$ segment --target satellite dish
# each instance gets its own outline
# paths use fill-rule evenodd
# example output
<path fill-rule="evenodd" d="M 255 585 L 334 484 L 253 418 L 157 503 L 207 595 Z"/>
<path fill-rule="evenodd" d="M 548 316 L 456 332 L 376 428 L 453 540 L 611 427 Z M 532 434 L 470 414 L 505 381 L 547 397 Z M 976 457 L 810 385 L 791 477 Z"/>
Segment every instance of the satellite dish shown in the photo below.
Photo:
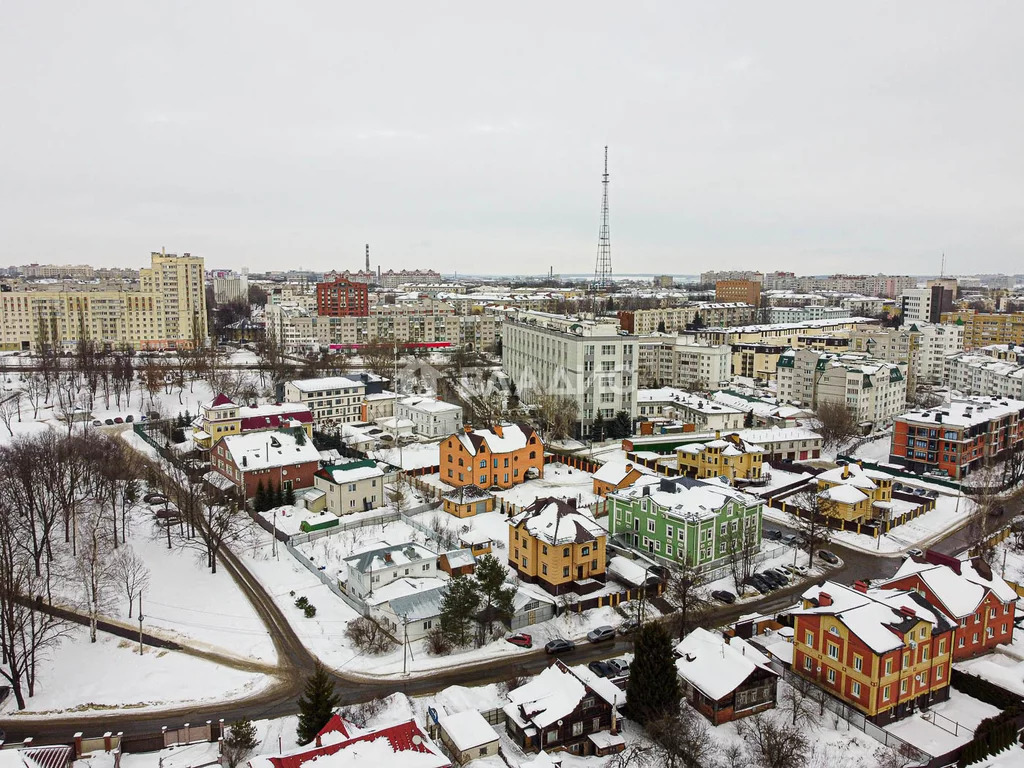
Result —
<path fill-rule="evenodd" d="M 563 724 L 563 721 L 564 720 L 560 719 L 557 722 L 557 724 L 560 728 Z"/>
<path fill-rule="evenodd" d="M 421 736 L 417 734 L 414 734 L 411 740 L 414 745 L 420 745 L 424 742 Z"/>

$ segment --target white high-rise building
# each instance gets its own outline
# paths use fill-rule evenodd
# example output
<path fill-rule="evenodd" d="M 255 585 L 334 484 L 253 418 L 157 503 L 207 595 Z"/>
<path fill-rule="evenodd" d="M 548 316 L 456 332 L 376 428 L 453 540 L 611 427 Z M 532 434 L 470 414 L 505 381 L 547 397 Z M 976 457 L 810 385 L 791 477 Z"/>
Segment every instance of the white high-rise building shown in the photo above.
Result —
<path fill-rule="evenodd" d="M 516 385 L 521 399 L 527 403 L 535 403 L 544 395 L 566 396 L 574 399 L 578 407 L 577 433 L 589 437 L 594 420 L 599 416 L 606 421 L 612 420 L 622 410 L 635 419 L 636 411 L 638 338 L 619 329 L 613 322 L 604 322 L 531 311 L 518 311 L 508 315 L 502 327 L 502 368 Z"/>

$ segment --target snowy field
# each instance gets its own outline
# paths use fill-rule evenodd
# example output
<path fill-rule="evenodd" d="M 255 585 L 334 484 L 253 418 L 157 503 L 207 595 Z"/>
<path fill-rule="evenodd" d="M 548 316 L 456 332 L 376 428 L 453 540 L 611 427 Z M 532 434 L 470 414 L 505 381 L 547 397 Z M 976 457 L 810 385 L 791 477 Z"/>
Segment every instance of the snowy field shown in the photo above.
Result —
<path fill-rule="evenodd" d="M 891 435 L 886 435 L 859 446 L 853 453 L 853 457 L 876 463 L 888 463 L 890 454 L 891 440 Z"/>
<path fill-rule="evenodd" d="M 368 452 L 368 457 L 407 470 L 438 466 L 440 461 L 440 452 L 439 443 L 412 443 L 400 448 L 396 447 L 375 449 Z"/>
<path fill-rule="evenodd" d="M 589 507 L 595 504 L 599 497 L 593 493 L 593 475 L 583 470 L 573 468 L 561 463 L 552 463 L 544 466 L 544 477 L 525 481 L 508 489 L 494 492 L 495 496 L 519 507 L 524 507 L 534 502 L 537 498 L 552 497 L 567 499 L 576 499 L 578 506 Z M 420 480 L 444 492 L 450 491 L 453 487 L 444 482 L 438 473 L 421 476 Z"/>
<path fill-rule="evenodd" d="M 112 709 L 145 710 L 191 703 L 222 702 L 252 694 L 273 682 L 273 678 L 261 673 L 251 673 L 217 665 L 182 653 L 149 648 L 140 657 L 137 643 L 102 633 L 95 644 L 89 642 L 87 629 L 75 627 L 40 667 L 36 695 L 28 700 L 23 715 L 106 714 Z M 12 695 L 3 705 L 4 716 L 17 716 L 16 704 Z"/>

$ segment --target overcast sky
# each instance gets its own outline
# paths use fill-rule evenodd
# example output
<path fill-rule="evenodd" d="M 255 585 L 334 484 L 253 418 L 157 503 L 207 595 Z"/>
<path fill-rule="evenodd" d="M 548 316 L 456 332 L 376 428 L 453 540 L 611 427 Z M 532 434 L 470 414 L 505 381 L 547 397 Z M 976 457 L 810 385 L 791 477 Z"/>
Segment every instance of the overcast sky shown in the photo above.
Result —
<path fill-rule="evenodd" d="M 615 273 L 696 273 L 709 268 L 787 269 L 799 272 L 937 272 L 943 250 L 951 273 L 1024 271 L 1024 45 L 1024 2 L 1004 2 L 574 2 L 462 3 L 400 2 L 45 2 L 1 0 L 0 25 L 0 264 L 47 262 L 140 266 L 158 248 L 203 255 L 208 267 L 343 269 L 363 265 L 363 243 L 370 243 L 374 266 L 480 273 L 593 272 L 599 223 L 602 146 L 610 145 L 612 258 Z"/>

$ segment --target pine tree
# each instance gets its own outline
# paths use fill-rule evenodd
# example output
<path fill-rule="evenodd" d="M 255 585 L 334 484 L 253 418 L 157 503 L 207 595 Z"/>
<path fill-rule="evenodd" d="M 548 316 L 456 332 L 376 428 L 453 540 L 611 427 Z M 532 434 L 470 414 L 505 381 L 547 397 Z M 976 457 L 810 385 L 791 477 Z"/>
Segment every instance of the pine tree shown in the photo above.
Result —
<path fill-rule="evenodd" d="M 258 482 L 255 494 L 253 505 L 255 511 L 260 512 L 266 511 L 268 509 L 267 498 L 267 490 L 261 478 Z"/>
<path fill-rule="evenodd" d="M 274 485 L 272 492 L 272 507 L 276 508 L 282 506 L 284 503 L 284 494 L 281 485 Z"/>
<path fill-rule="evenodd" d="M 248 757 L 259 744 L 256 729 L 251 720 L 243 719 L 231 724 L 222 744 L 222 753 L 229 768 L 234 768 Z"/>
<path fill-rule="evenodd" d="M 643 724 L 678 713 L 680 693 L 670 636 L 661 624 L 653 622 L 643 625 L 635 641 L 634 656 L 626 691 L 630 717 Z"/>
<path fill-rule="evenodd" d="M 492 632 L 494 620 L 509 621 L 514 610 L 515 587 L 507 583 L 508 571 L 497 558 L 486 553 L 477 560 L 474 576 L 481 609 L 478 618 L 482 641 Z"/>
<path fill-rule="evenodd" d="M 284 504 L 290 506 L 294 506 L 296 499 L 295 493 L 293 488 L 290 484 L 285 491 L 283 501 Z"/>
<path fill-rule="evenodd" d="M 479 604 L 479 597 L 476 592 L 475 585 L 467 576 L 457 576 L 450 579 L 442 597 L 440 609 L 441 632 L 454 645 L 467 645 L 469 638 L 469 630 L 475 612 Z"/>
<path fill-rule="evenodd" d="M 313 674 L 306 680 L 303 696 L 298 699 L 299 715 L 297 731 L 297 739 L 300 744 L 307 744 L 313 740 L 330 719 L 336 707 L 341 703 L 335 691 L 334 685 L 326 669 L 317 661 Z"/>

